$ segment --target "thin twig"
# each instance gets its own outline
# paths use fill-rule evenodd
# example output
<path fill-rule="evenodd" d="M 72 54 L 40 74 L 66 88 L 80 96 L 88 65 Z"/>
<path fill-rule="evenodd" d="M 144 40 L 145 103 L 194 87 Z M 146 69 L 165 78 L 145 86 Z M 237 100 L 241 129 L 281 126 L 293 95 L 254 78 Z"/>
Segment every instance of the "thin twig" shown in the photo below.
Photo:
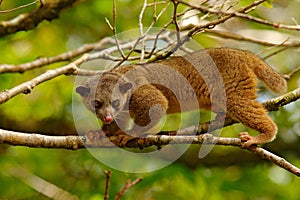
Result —
<path fill-rule="evenodd" d="M 271 26 L 278 29 L 278 28 L 282 29 L 293 30 L 299 31 L 300 30 L 300 26 L 298 25 L 289 25 L 283 24 L 272 22 L 259 18 L 246 14 L 235 12 L 231 14 L 235 15 L 234 16 L 249 20 L 257 23 L 269 26 Z"/>
<path fill-rule="evenodd" d="M 142 178 L 137 178 L 137 179 L 133 181 L 130 179 L 127 180 L 125 185 L 123 187 L 118 193 L 115 198 L 115 200 L 120 200 L 120 199 L 128 189 L 132 187 L 142 181 Z"/>
<path fill-rule="evenodd" d="M 182 36 L 182 38 L 178 44 L 178 42 L 173 46 L 169 49 L 161 54 L 155 56 L 157 57 L 153 58 L 151 59 L 153 60 L 159 60 L 164 59 L 170 56 L 189 40 L 189 39 L 195 35 L 200 32 L 204 32 L 205 30 L 214 28 L 215 26 L 224 22 L 235 16 L 234 15 L 233 12 L 228 14 L 210 22 L 208 22 L 202 25 L 196 25 L 191 28 L 187 33 L 187 34 Z M 213 13 L 220 14 L 219 12 L 208 8 L 203 6 L 196 6 L 186 2 L 179 0 L 173 0 L 175 1 L 195 9 L 205 12 L 209 12 Z M 238 12 L 243 13 L 249 12 L 250 9 L 257 6 L 262 3 L 266 1 L 267 0 L 258 0 L 242 8 L 238 9 L 237 13 Z M 164 28 L 166 28 L 171 24 L 173 23 L 173 18 L 172 21 L 166 24 L 165 24 Z"/>
<path fill-rule="evenodd" d="M 180 30 L 177 19 L 177 10 L 179 3 L 174 0 L 172 0 L 174 8 L 173 13 L 173 15 L 172 20 L 173 18 L 173 23 L 175 26 L 176 32 L 177 44 L 180 44 L 181 42 L 180 34 Z"/>
<path fill-rule="evenodd" d="M 56 62 L 68 61 L 76 57 L 93 50 L 98 50 L 103 47 L 107 44 L 114 44 L 114 43 L 111 38 L 104 38 L 98 42 L 90 44 L 86 44 L 74 50 L 67 52 L 51 57 L 41 57 L 33 61 L 21 64 L 16 65 L 6 64 L 0 64 L 0 73 L 12 73 L 17 72 L 22 73 L 26 71 L 45 66 L 51 64 L 58 63 Z M 110 59 L 108 55 L 107 53 L 107 58 Z M 110 52 L 109 50 L 108 48 L 108 52 Z"/>
<path fill-rule="evenodd" d="M 290 172 L 299 177 L 300 177 L 300 169 L 287 161 L 283 158 L 276 155 L 262 148 L 254 146 L 247 148 L 247 150 L 251 152 L 252 152 L 257 155 L 263 159 L 269 160 L 270 161 L 282 168 Z"/>
<path fill-rule="evenodd" d="M 203 12 L 207 12 L 215 14 L 220 14 L 224 15 L 224 18 L 221 18 L 221 20 L 227 20 L 227 18 L 236 17 L 242 18 L 245 19 L 261 24 L 269 26 L 271 26 L 278 29 L 278 28 L 290 30 L 300 30 L 300 26 L 298 25 L 289 25 L 272 22 L 256 17 L 246 14 L 246 12 L 252 11 L 251 8 L 253 8 L 262 3 L 266 1 L 267 0 L 260 0 L 253 3 L 243 8 L 243 10 L 240 10 L 236 12 L 231 12 L 219 10 L 215 10 L 211 9 L 201 6 L 197 6 L 193 5 L 190 3 L 185 2 L 181 0 L 175 0 L 178 2 L 182 4 L 193 8 L 199 10 Z"/>
<path fill-rule="evenodd" d="M 0 104 L 4 103 L 17 95 L 22 93 L 27 94 L 31 92 L 36 86 L 40 84 L 53 79 L 62 75 L 94 75 L 102 72 L 101 71 L 97 71 L 83 70 L 78 68 L 82 63 L 93 60 L 101 58 L 108 59 L 112 58 L 108 55 L 113 52 L 118 51 L 118 48 L 131 49 L 138 44 L 135 40 L 130 42 L 130 41 L 123 44 L 119 45 L 119 47 L 111 47 L 107 49 L 98 52 L 94 52 L 89 54 L 85 54 L 80 57 L 73 62 L 62 67 L 51 70 L 49 70 L 34 78 L 10 89 L 7 89 L 1 92 L 0 93 Z M 43 65 L 48 62 L 43 60 L 38 60 L 36 64 L 34 60 L 34 62 L 22 66 L 17 70 L 22 71 L 26 70 L 33 68 L 37 66 Z M 140 57 L 135 57 L 129 58 L 128 54 L 126 60 L 136 60 Z M 156 36 L 152 37 L 147 37 L 147 40 L 157 40 Z M 146 55 L 150 57 L 152 55 Z M 12 70 L 12 67 L 9 68 Z"/>
<path fill-rule="evenodd" d="M 163 4 L 165 4 L 169 2 L 170 1 L 160 1 L 154 0 L 154 2 L 152 3 L 150 3 L 146 6 L 148 7 L 152 7 L 152 6 L 156 8 L 156 5 Z M 154 11 L 154 13 L 155 13 L 155 12 Z"/>
<path fill-rule="evenodd" d="M 226 21 L 235 16 L 234 14 L 235 12 L 233 13 L 222 13 L 224 16 L 220 18 L 213 21 L 207 23 L 203 25 L 196 26 L 189 31 L 187 35 L 190 37 L 191 37 L 200 31 L 204 30 L 206 28 L 210 29 L 216 26 L 217 25 L 222 23 Z M 244 13 L 248 11 L 249 9 L 257 6 L 261 4 L 267 0 L 258 0 L 249 5 L 239 9 L 236 13 Z M 184 2 L 180 0 L 175 0 L 183 4 L 199 10 L 202 11 L 219 14 L 221 13 L 219 11 L 213 11 L 213 10 L 197 6 L 192 5 L 188 3 Z"/>
<path fill-rule="evenodd" d="M 300 71 L 300 64 L 299 66 L 292 70 L 292 71 L 285 75 L 283 76 L 287 79 L 291 79 L 294 75 Z"/>
<path fill-rule="evenodd" d="M 140 37 L 142 38 L 141 41 L 141 48 L 140 59 L 140 63 L 143 63 L 145 54 L 145 36 L 143 28 L 143 16 L 145 11 L 147 7 L 147 0 L 144 0 L 144 2 L 141 10 L 139 16 L 139 25 Z"/>
<path fill-rule="evenodd" d="M 36 0 L 36 1 L 23 5 L 19 6 L 18 7 L 6 10 L 0 10 L 0 14 L 8 13 L 11 12 L 22 9 L 23 8 L 28 7 L 32 5 L 36 4 L 40 2 L 40 0 Z"/>
<path fill-rule="evenodd" d="M 106 184 L 105 189 L 104 200 L 108 200 L 109 199 L 109 195 L 110 181 L 112 172 L 109 170 L 104 172 L 106 176 Z"/>
<path fill-rule="evenodd" d="M 141 41 L 142 40 L 146 37 L 149 32 L 153 27 L 157 21 L 153 20 L 151 24 L 148 28 L 144 33 L 144 34 L 137 38 L 134 44 L 129 52 L 130 53 L 127 53 L 126 57 L 122 59 L 119 63 L 116 64 L 114 68 L 116 68 L 121 65 L 124 61 L 128 60 L 128 59 L 135 50 L 136 47 Z M 161 11 L 157 17 L 157 19 L 165 12 L 169 4 L 167 4 L 167 6 L 161 10 Z M 149 57 L 151 57 L 151 56 L 153 52 L 154 51 L 151 51 Z M 154 46 L 156 46 L 155 44 Z"/>
<path fill-rule="evenodd" d="M 288 47 L 282 47 L 277 50 L 261 58 L 265 60 L 275 55 L 277 55 L 277 54 L 282 52 L 290 48 Z M 275 45 L 274 48 L 276 47 Z"/>
<path fill-rule="evenodd" d="M 267 46 L 275 46 L 294 47 L 300 47 L 300 43 L 299 41 L 295 41 L 287 43 L 288 42 L 282 43 L 275 43 L 259 40 L 241 35 L 236 33 L 228 32 L 220 30 L 212 29 L 207 29 L 206 28 L 205 33 L 212 34 L 218 37 L 221 37 L 226 39 L 230 39 L 242 41 L 245 41 L 262 45 Z"/>
<path fill-rule="evenodd" d="M 121 55 L 122 58 L 125 59 L 125 56 L 123 51 L 120 47 L 119 45 L 119 41 L 117 36 L 116 23 L 117 11 L 116 4 L 116 0 L 113 0 L 113 22 L 112 26 L 107 18 L 105 18 L 105 19 L 111 30 L 112 30 L 115 42 L 120 55 Z"/>

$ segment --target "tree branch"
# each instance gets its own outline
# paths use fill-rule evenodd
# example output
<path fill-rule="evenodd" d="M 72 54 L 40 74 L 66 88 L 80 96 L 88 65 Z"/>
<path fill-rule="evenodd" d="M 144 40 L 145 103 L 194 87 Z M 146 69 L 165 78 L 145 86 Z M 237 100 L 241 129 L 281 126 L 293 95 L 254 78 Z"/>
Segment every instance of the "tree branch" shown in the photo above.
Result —
<path fill-rule="evenodd" d="M 242 148 L 240 139 L 236 138 L 232 138 L 216 137 L 210 134 L 192 135 L 187 135 L 194 133 L 195 128 L 200 133 L 207 132 L 208 129 L 213 130 L 224 127 L 215 120 L 210 123 L 199 124 L 199 127 L 189 127 L 179 131 L 180 135 L 171 135 L 175 133 L 171 131 L 160 133 L 168 135 L 150 135 L 143 138 L 135 138 L 122 133 L 118 135 L 113 133 L 109 136 L 104 135 L 103 130 L 91 131 L 93 135 L 96 134 L 96 139 L 91 139 L 87 136 L 48 136 L 34 133 L 30 134 L 5 130 L 0 129 L 0 143 L 38 148 L 59 148 L 76 150 L 82 148 L 114 148 L 118 147 L 127 148 L 142 148 L 152 146 L 156 146 L 160 148 L 165 145 L 176 144 L 195 144 L 228 145 Z M 0 105 L 17 95 L 21 93 L 29 94 L 33 88 L 42 83 L 62 75 L 68 75 L 89 74 L 98 73 L 79 69 L 78 66 L 87 61 L 103 57 L 122 62 L 130 59 L 130 52 L 127 56 L 121 55 L 121 58 L 115 58 L 108 55 L 107 52 L 119 51 L 126 47 L 132 51 L 136 51 L 136 46 L 141 40 L 144 41 L 149 29 L 145 32 L 142 31 L 143 25 L 142 20 L 145 9 L 151 5 L 156 6 L 156 2 L 149 4 L 145 0 L 142 11 L 140 12 L 139 25 L 141 36 L 136 40 L 120 44 L 116 39 L 117 47 L 112 47 L 107 50 L 83 55 L 73 62 L 65 66 L 52 70 L 47 71 L 31 80 L 23 83 L 9 90 L 6 90 L 0 93 Z M 173 0 L 175 7 L 173 13 L 172 23 L 168 23 L 165 28 L 171 24 L 175 24 L 177 31 L 181 31 L 176 18 L 182 15 L 176 11 L 177 5 L 181 4 L 200 11 L 214 14 L 219 17 L 212 21 L 202 25 L 198 25 L 189 29 L 183 40 L 179 39 L 175 47 L 168 52 L 164 56 L 178 48 L 191 37 L 200 31 L 208 30 L 221 23 L 233 17 L 238 17 L 274 27 L 295 30 L 300 30 L 299 26 L 282 25 L 257 18 L 246 14 L 253 8 L 267 0 L 262 0 L 256 1 L 234 12 L 223 11 L 219 10 L 213 10 L 203 6 L 195 6 L 179 0 Z M 77 0 L 60 0 L 53 3 L 48 2 L 31 12 L 19 15 L 17 18 L 6 22 L 0 22 L 0 37 L 6 35 L 14 33 L 20 30 L 28 30 L 38 25 L 43 19 L 50 20 L 58 17 L 60 10 L 70 5 Z M 9 72 L 22 72 L 53 63 L 71 59 L 90 51 L 101 46 L 101 42 L 87 45 L 75 50 L 56 56 L 49 58 L 41 58 L 29 63 L 18 65 L 0 65 L 0 73 Z M 262 148 L 256 146 L 252 146 L 246 149 L 252 152 L 264 159 L 268 160 L 300 177 L 300 169 L 294 166 L 282 158 L 273 154 Z M 286 94 L 268 101 L 263 104 L 267 110 L 274 111 L 287 104 L 295 101 L 300 98 L 300 88 Z M 269 46 L 273 44 L 250 39 L 233 34 L 221 32 L 213 32 L 217 35 L 264 44 Z M 140 181 L 138 178 L 136 181 L 128 181 L 117 196 L 122 196 L 127 189 Z M 151 27 L 156 23 L 160 15 L 166 11 L 167 6 L 152 20 Z M 237 122 L 231 119 L 226 119 L 226 126 Z M 115 17 L 116 8 L 114 4 L 114 19 Z M 157 43 L 158 37 L 152 39 Z M 104 197 L 108 198 L 108 193 L 106 192 Z M 296 41 L 293 46 L 299 46 Z M 108 182 L 106 186 L 106 191 L 108 191 Z M 116 36 L 114 21 L 114 34 Z M 291 44 L 282 44 L 288 46 L 292 46 Z M 146 53 L 143 49 L 139 51 Z M 128 139 L 124 141 L 124 136 Z M 152 55 L 153 51 L 149 54 Z"/>
<path fill-rule="evenodd" d="M 294 30 L 298 31 L 300 30 L 300 26 L 298 25 L 290 25 L 282 24 L 274 22 L 272 22 L 259 18 L 246 14 L 242 13 L 235 12 L 230 14 L 232 14 L 232 15 L 255 22 L 261 24 L 274 27 L 274 28 L 278 28 L 290 30 Z"/>
<path fill-rule="evenodd" d="M 279 43 L 275 43 L 263 41 L 241 35 L 235 33 L 218 30 L 217 30 L 208 29 L 204 32 L 210 34 L 227 39 L 232 39 L 241 41 L 245 41 L 262 45 L 267 46 L 273 46 L 290 47 L 300 47 L 300 42 L 298 41 L 289 42 Z"/>
<path fill-rule="evenodd" d="M 114 199 L 115 200 L 120 200 L 121 198 L 127 190 L 137 184 L 142 181 L 142 178 L 138 178 L 133 181 L 130 179 L 127 180 L 125 185 L 123 187 L 118 193 Z"/>
<path fill-rule="evenodd" d="M 62 9 L 72 6 L 72 4 L 77 0 L 63 0 L 49 1 L 47 0 L 46 2 L 42 4 L 37 8 L 30 12 L 21 14 L 12 20 L 0 22 L 0 37 L 6 36 L 17 32 L 23 30 L 27 31 L 32 29 L 36 27 L 41 21 L 46 20 L 50 21 L 54 19 L 59 17 L 59 13 L 60 13 Z"/>
<path fill-rule="evenodd" d="M 219 9 L 218 11 L 214 10 L 201 6 L 196 6 L 186 2 L 179 0 L 175 0 L 178 2 L 182 4 L 197 10 L 199 10 L 203 12 L 207 12 L 217 14 L 223 14 L 222 17 L 219 18 L 210 22 L 204 24 L 196 25 L 190 29 L 187 35 L 191 37 L 200 31 L 204 30 L 205 29 L 211 29 L 217 25 L 222 23 L 226 21 L 235 16 L 234 13 L 244 13 L 248 11 L 248 10 L 257 6 L 261 4 L 267 0 L 259 0 L 252 3 L 244 7 L 239 9 L 238 11 L 229 13 L 221 13 L 221 11 Z"/>
<path fill-rule="evenodd" d="M 278 156 L 264 149 L 259 147 L 256 147 L 252 146 L 254 147 L 249 147 L 247 150 L 251 152 L 252 152 L 257 155 L 263 159 L 269 160 L 270 161 L 282 168 L 285 169 L 290 172 L 294 174 L 299 177 L 300 177 L 300 169 L 297 167 L 293 165 L 287 161 L 285 159 Z"/>
<path fill-rule="evenodd" d="M 218 10 L 210 9 L 203 6 L 197 6 L 187 2 L 180 0 L 175 0 L 178 2 L 182 4 L 202 12 L 206 12 L 214 14 L 222 15 L 225 16 L 219 19 L 223 22 L 230 18 L 235 17 L 237 17 L 245 19 L 261 24 L 274 27 L 274 28 L 278 28 L 290 30 L 300 30 L 300 26 L 298 25 L 289 25 L 272 22 L 259 18 L 249 15 L 246 12 L 250 9 L 257 6 L 262 3 L 266 1 L 267 0 L 260 0 L 256 1 L 241 9 L 235 12 L 233 12 Z"/>
<path fill-rule="evenodd" d="M 104 38 L 98 42 L 90 44 L 85 44 L 82 46 L 74 50 L 69 51 L 56 56 L 50 57 L 41 57 L 35 60 L 34 61 L 16 65 L 4 64 L 0 64 L 0 73 L 12 73 L 17 72 L 22 73 L 26 71 L 35 69 L 44 66 L 55 63 L 64 61 L 68 61 L 76 57 L 93 50 L 98 50 L 102 48 L 107 44 L 114 44 L 113 40 L 110 38 Z"/>
<path fill-rule="evenodd" d="M 38 3 L 40 2 L 42 5 L 42 1 L 41 0 L 37 0 L 35 1 L 24 5 L 18 6 L 18 7 L 6 10 L 0 10 L 0 14 L 2 14 L 12 12 L 20 9 L 25 8 Z M 0 3 L 1 5 L 1 0 Z"/>
<path fill-rule="evenodd" d="M 109 56 L 112 52 L 118 51 L 117 47 L 114 46 L 101 51 L 88 54 L 88 52 L 73 62 L 69 64 L 62 67 L 47 71 L 29 81 L 25 82 L 10 89 L 7 89 L 1 92 L 0 93 L 0 104 L 4 103 L 17 95 L 22 93 L 27 94 L 31 92 L 33 88 L 42 83 L 60 76 L 63 75 L 95 75 L 104 71 L 97 71 L 83 70 L 78 68 L 82 63 L 93 60 L 101 58 L 108 59 L 114 59 Z M 22 71 L 26 69 L 28 70 L 32 68 L 37 66 L 44 65 L 46 61 L 42 59 L 36 62 L 34 61 L 23 65 L 18 69 Z M 137 40 L 128 41 L 123 44 L 120 44 L 119 48 L 126 49 L 131 49 L 133 52 L 133 48 L 137 45 Z M 155 36 L 148 36 L 144 39 L 151 41 L 156 41 L 158 38 Z M 66 54 L 62 54 L 56 57 L 53 57 L 52 61 L 63 57 Z M 126 60 L 139 59 L 139 57 L 134 57 L 130 58 L 128 54 Z M 8 70 L 13 70 L 11 65 Z M 163 39 L 163 35 L 160 39 Z M 75 55 L 77 53 L 75 49 Z M 101 44 L 101 42 L 97 45 Z"/>
<path fill-rule="evenodd" d="M 300 88 L 298 88 L 285 94 L 267 101 L 268 102 L 263 103 L 264 107 L 269 111 L 277 111 L 279 108 L 284 106 L 292 102 L 293 102 L 297 101 L 300 97 Z"/>
<path fill-rule="evenodd" d="M 287 74 L 286 74 L 283 76 L 287 79 L 291 79 L 294 75 L 300 71 L 300 65 Z"/>
<path fill-rule="evenodd" d="M 49 70 L 42 74 L 36 77 L 29 81 L 23 83 L 9 90 L 5 90 L 1 92 L 0 93 L 0 104 L 1 104 L 7 101 L 17 95 L 21 93 L 28 94 L 32 91 L 33 88 L 42 83 L 48 80 L 50 80 L 62 75 L 76 74 L 77 72 L 77 65 L 76 65 L 72 63 L 63 67 L 52 70 Z"/>
<path fill-rule="evenodd" d="M 109 198 L 109 193 L 110 181 L 112 172 L 108 170 L 109 171 L 106 171 L 104 172 L 106 176 L 106 184 L 105 189 L 104 200 L 108 200 Z"/>
<path fill-rule="evenodd" d="M 144 138 L 134 138 L 123 133 L 106 137 L 102 130 L 92 131 L 93 135 L 97 135 L 96 139 L 89 139 L 92 137 L 80 136 L 49 136 L 37 134 L 30 134 L 4 130 L 0 129 L 0 143 L 4 143 L 12 145 L 24 146 L 38 148 L 59 148 L 76 150 L 82 148 L 114 148 L 118 147 L 127 148 L 142 148 L 152 146 L 157 146 L 159 149 L 162 146 L 172 144 L 172 145 L 179 144 L 205 144 L 228 145 L 242 148 L 241 140 L 237 138 L 232 138 L 216 137 L 210 134 L 192 135 L 172 135 L 173 132 L 163 132 L 171 135 L 150 135 Z M 300 169 L 296 167 L 284 159 L 262 148 L 254 146 L 252 146 L 246 149 L 265 159 L 266 159 L 283 168 L 300 177 Z M 279 97 L 270 100 L 264 103 L 264 106 L 269 110 L 278 110 L 278 108 L 283 106 L 300 98 L 300 88 Z M 189 127 L 178 132 L 180 133 L 185 134 L 193 134 L 195 129 Z M 124 136 L 128 137 L 127 138 L 124 144 Z M 230 123 L 236 123 L 233 119 Z M 221 128 L 220 126 L 215 128 Z M 230 120 L 227 124 L 229 124 Z"/>
<path fill-rule="evenodd" d="M 155 56 L 156 57 L 151 59 L 152 61 L 165 59 L 166 58 L 170 56 L 184 44 L 192 37 L 198 33 L 206 30 L 214 28 L 217 25 L 223 23 L 233 17 L 234 17 L 234 13 L 228 13 L 219 17 L 215 20 L 208 22 L 207 23 L 198 25 L 199 24 L 193 24 L 193 26 L 183 27 L 179 30 L 182 31 L 187 30 L 189 31 L 178 40 L 177 41 L 176 45 L 171 46 L 171 49 Z M 181 4 L 200 11 L 207 13 L 221 14 L 220 11 L 216 11 L 206 7 L 202 6 L 196 6 L 186 2 L 179 0 L 173 0 L 173 2 L 179 3 Z M 244 7 L 237 10 L 236 12 L 240 13 L 244 13 L 248 12 L 253 8 L 261 4 L 267 0 L 258 0 Z M 175 12 L 173 12 L 173 15 L 172 20 L 165 25 L 164 28 L 166 28 L 170 25 L 175 23 L 175 27 L 178 22 L 176 21 L 174 22 L 174 14 L 178 15 L 175 18 L 176 20 L 178 16 L 182 16 L 185 12 L 177 14 L 175 8 Z"/>
<path fill-rule="evenodd" d="M 9 131 L 0 129 L 0 143 L 6 143 L 6 144 L 40 148 L 59 148 L 75 150 L 82 148 L 114 148 L 118 147 L 127 148 L 135 148 L 148 147 L 154 145 L 160 148 L 164 145 L 187 144 L 196 144 L 236 146 L 241 148 L 242 146 L 240 139 L 236 138 L 232 138 L 216 137 L 210 134 L 183 136 L 154 135 L 150 135 L 144 138 L 135 138 L 128 136 L 129 138 L 126 143 L 120 143 L 120 136 L 99 137 L 95 140 L 91 140 L 87 137 L 83 136 L 48 136 L 37 134 L 31 134 Z M 247 148 L 247 149 L 262 158 L 268 160 L 298 176 L 300 176 L 300 169 L 290 163 L 284 159 L 262 148 L 254 146 Z M 98 133 L 102 134 L 101 129 Z"/>

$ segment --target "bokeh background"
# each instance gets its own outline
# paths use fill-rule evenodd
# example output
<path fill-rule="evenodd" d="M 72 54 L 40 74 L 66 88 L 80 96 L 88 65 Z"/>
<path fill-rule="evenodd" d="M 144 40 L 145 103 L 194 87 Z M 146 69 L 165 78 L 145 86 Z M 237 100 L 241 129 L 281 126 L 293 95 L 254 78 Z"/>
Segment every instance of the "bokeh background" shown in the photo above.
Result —
<path fill-rule="evenodd" d="M 103 171 L 112 170 L 110 197 L 114 196 L 125 183 L 128 178 L 134 179 L 138 177 L 144 177 L 143 181 L 126 192 L 122 199 L 210 199 L 214 200 L 229 199 L 299 199 L 300 193 L 300 181 L 296 176 L 267 161 L 261 159 L 245 150 L 228 146 L 215 146 L 211 153 L 203 159 L 198 158 L 199 146 L 194 145 L 178 160 L 165 168 L 149 173 L 139 174 L 125 173 L 109 168 L 98 161 L 85 149 L 73 151 L 69 150 L 19 147 L 0 144 L 0 199 L 49 199 L 33 189 L 29 180 L 17 172 L 20 166 L 29 172 L 77 196 L 81 199 L 103 199 L 106 177 Z M 27 32 L 22 31 L 15 34 L 0 38 L 0 64 L 17 64 L 29 62 L 41 56 L 50 57 L 77 48 L 86 43 L 93 43 L 105 37 L 112 37 L 112 32 L 106 23 L 105 18 L 112 19 L 112 0 L 79 0 L 71 7 L 63 11 L 59 18 L 50 22 L 44 21 L 35 28 Z M 37 86 L 29 95 L 21 94 L 0 106 L 0 128 L 15 131 L 40 133 L 50 135 L 77 135 L 72 112 L 72 99 L 75 76 L 62 76 Z M 285 106 L 278 111 L 270 114 L 279 127 L 278 137 L 274 142 L 264 145 L 265 148 L 281 156 L 297 166 L 300 166 L 300 148 L 299 144 L 300 124 L 300 101 Z M 264 41 L 281 43 L 288 39 L 292 41 L 299 41 L 300 36 L 299 32 L 270 27 L 239 19 L 231 19 L 217 28 Z M 270 3 L 258 7 L 252 14 L 268 20 L 286 24 L 295 24 L 300 21 L 300 2 L 296 0 L 275 0 Z M 248 42 L 223 38 L 211 33 L 200 33 L 193 38 L 204 48 L 219 47 L 230 47 L 248 50 L 257 53 L 262 57 L 276 51 L 280 47 L 270 47 Z M 117 0 L 117 20 L 116 25 L 118 33 L 137 28 L 139 14 L 144 1 L 128 0 Z M 288 73 L 300 65 L 299 48 L 295 47 L 287 49 L 267 59 L 268 63 L 281 73 Z M 8 89 L 33 78 L 48 69 L 52 69 L 62 66 L 68 62 L 62 62 L 23 73 L 0 74 L 0 90 Z M 247 129 L 242 125 L 238 124 L 223 129 L 222 136 L 227 137 L 236 137 L 239 132 Z M 8 20 L 20 14 L 34 9 L 36 5 L 12 12 L 6 13 L 0 13 L 0 21 Z M 1 10 L 14 8 L 31 1 L 4 0 L 1 4 Z M 171 5 L 157 23 L 155 27 L 163 27 L 171 18 L 173 10 Z M 299 78 L 300 73 L 296 73 L 288 82 L 289 90 L 297 89 L 300 84 Z M 260 91 L 260 101 L 265 101 L 275 96 L 262 87 Z M 152 23 L 152 10 L 146 10 L 144 20 L 145 26 Z M 234 1 L 235 6 L 239 7 L 254 2 L 249 0 Z"/>

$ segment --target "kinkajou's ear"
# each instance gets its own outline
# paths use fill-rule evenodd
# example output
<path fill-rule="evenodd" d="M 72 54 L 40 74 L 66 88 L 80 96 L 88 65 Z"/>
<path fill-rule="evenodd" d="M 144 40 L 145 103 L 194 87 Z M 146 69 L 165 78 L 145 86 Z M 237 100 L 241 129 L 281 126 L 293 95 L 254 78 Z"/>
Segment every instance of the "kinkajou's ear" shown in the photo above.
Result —
<path fill-rule="evenodd" d="M 90 92 L 90 88 L 88 87 L 83 86 L 79 86 L 76 88 L 76 92 L 82 96 L 82 97 L 86 97 Z"/>
<path fill-rule="evenodd" d="M 131 84 L 133 83 L 127 82 L 126 83 L 119 85 L 119 88 L 120 92 L 124 94 L 125 93 L 134 86 Z"/>

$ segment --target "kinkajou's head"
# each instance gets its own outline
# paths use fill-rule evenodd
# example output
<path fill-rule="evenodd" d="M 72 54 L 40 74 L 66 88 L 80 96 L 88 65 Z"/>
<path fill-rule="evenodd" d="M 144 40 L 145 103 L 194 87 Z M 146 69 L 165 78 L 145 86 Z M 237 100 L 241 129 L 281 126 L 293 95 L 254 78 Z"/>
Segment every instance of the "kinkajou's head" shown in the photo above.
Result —
<path fill-rule="evenodd" d="M 108 124 L 115 120 L 119 113 L 125 111 L 123 110 L 128 109 L 128 103 L 130 98 L 133 85 L 130 81 L 116 73 L 106 72 L 100 75 L 94 76 L 88 79 L 76 88 L 76 92 L 83 97 L 83 101 L 86 107 L 90 110 L 96 114 L 97 118 L 99 118 L 103 123 Z"/>

